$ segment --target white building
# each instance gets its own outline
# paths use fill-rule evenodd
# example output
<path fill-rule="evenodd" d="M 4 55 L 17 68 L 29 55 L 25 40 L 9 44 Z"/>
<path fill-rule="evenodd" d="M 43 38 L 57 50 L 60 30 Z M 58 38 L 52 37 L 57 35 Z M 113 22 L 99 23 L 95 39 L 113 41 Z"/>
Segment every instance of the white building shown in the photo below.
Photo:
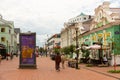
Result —
<path fill-rule="evenodd" d="M 55 48 L 61 48 L 60 43 L 61 45 L 61 35 L 59 34 L 55 34 L 51 36 L 47 41 L 47 49 L 50 51 L 54 50 L 52 49 Z"/>
<path fill-rule="evenodd" d="M 17 46 L 16 48 L 18 48 L 15 50 L 19 51 L 20 44 L 19 37 L 19 36 L 21 32 L 20 28 L 15 28 L 14 30 L 16 34 L 16 38 Z"/>
<path fill-rule="evenodd" d="M 91 19 L 92 16 L 91 15 L 87 15 L 83 13 L 81 13 L 81 14 L 75 17 L 68 20 L 68 23 L 74 23 L 83 22 L 88 20 Z"/>
<path fill-rule="evenodd" d="M 82 13 L 76 17 L 69 19 L 67 23 L 64 23 L 64 27 L 61 31 L 61 48 L 72 45 L 76 45 L 76 28 L 78 28 L 78 35 L 79 35 L 85 32 L 86 31 L 86 27 L 84 26 L 83 27 L 83 23 L 85 25 L 87 22 L 88 21 L 89 21 L 94 17 L 90 15 L 86 15 Z"/>

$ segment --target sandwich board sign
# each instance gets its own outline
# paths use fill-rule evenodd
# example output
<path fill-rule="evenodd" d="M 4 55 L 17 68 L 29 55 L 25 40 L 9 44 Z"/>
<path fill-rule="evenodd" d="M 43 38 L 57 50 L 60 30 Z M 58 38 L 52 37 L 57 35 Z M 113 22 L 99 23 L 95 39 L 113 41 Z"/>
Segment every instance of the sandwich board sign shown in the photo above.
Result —
<path fill-rule="evenodd" d="M 36 41 L 36 33 L 32 33 L 31 32 L 27 33 L 20 33 L 20 38 L 19 36 L 20 40 L 20 55 L 19 64 L 19 68 L 34 68 L 35 70 L 36 66 L 36 57 L 35 53 Z"/>

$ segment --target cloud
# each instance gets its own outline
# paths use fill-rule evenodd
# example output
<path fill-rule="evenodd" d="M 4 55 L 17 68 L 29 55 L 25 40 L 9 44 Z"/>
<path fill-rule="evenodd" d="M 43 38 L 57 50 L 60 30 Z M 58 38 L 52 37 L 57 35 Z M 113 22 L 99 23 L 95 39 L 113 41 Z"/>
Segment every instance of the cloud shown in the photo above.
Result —
<path fill-rule="evenodd" d="M 94 10 L 97 6 L 101 5 L 103 1 L 108 1 L 112 2 L 111 5 L 112 6 L 119 6 L 120 0 L 19 0 L 21 1 L 15 0 L 1 0 L 0 3 L 0 14 L 2 14 L 4 19 L 9 20 L 10 20 L 14 21 L 15 25 L 15 27 L 20 27 L 23 32 L 28 31 L 32 31 L 37 33 L 37 41 L 40 41 L 36 43 L 39 45 L 43 45 L 44 44 L 40 44 L 47 38 L 44 36 L 48 35 L 46 34 L 51 35 L 56 33 L 60 33 L 62 27 L 63 29 L 63 23 L 69 21 L 67 20 L 78 15 L 82 12 L 86 14 L 94 14 Z M 37 43 L 42 42 L 39 44 Z"/>

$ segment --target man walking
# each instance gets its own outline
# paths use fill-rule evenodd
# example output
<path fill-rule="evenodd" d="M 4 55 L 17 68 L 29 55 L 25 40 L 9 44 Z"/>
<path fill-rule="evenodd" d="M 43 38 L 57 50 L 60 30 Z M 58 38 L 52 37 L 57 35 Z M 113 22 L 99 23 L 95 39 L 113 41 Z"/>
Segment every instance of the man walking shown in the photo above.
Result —
<path fill-rule="evenodd" d="M 57 71 L 60 71 L 60 66 L 61 58 L 60 53 L 57 53 L 55 57 L 55 67 Z"/>

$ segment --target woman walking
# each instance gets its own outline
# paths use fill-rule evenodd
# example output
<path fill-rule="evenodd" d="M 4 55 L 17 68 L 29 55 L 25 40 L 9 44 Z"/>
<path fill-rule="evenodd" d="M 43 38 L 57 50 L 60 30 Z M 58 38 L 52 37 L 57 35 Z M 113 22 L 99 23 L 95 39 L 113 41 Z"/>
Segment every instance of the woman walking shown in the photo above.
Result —
<path fill-rule="evenodd" d="M 62 54 L 61 57 L 62 68 L 64 69 L 65 68 L 64 64 L 66 59 L 64 54 Z"/>

